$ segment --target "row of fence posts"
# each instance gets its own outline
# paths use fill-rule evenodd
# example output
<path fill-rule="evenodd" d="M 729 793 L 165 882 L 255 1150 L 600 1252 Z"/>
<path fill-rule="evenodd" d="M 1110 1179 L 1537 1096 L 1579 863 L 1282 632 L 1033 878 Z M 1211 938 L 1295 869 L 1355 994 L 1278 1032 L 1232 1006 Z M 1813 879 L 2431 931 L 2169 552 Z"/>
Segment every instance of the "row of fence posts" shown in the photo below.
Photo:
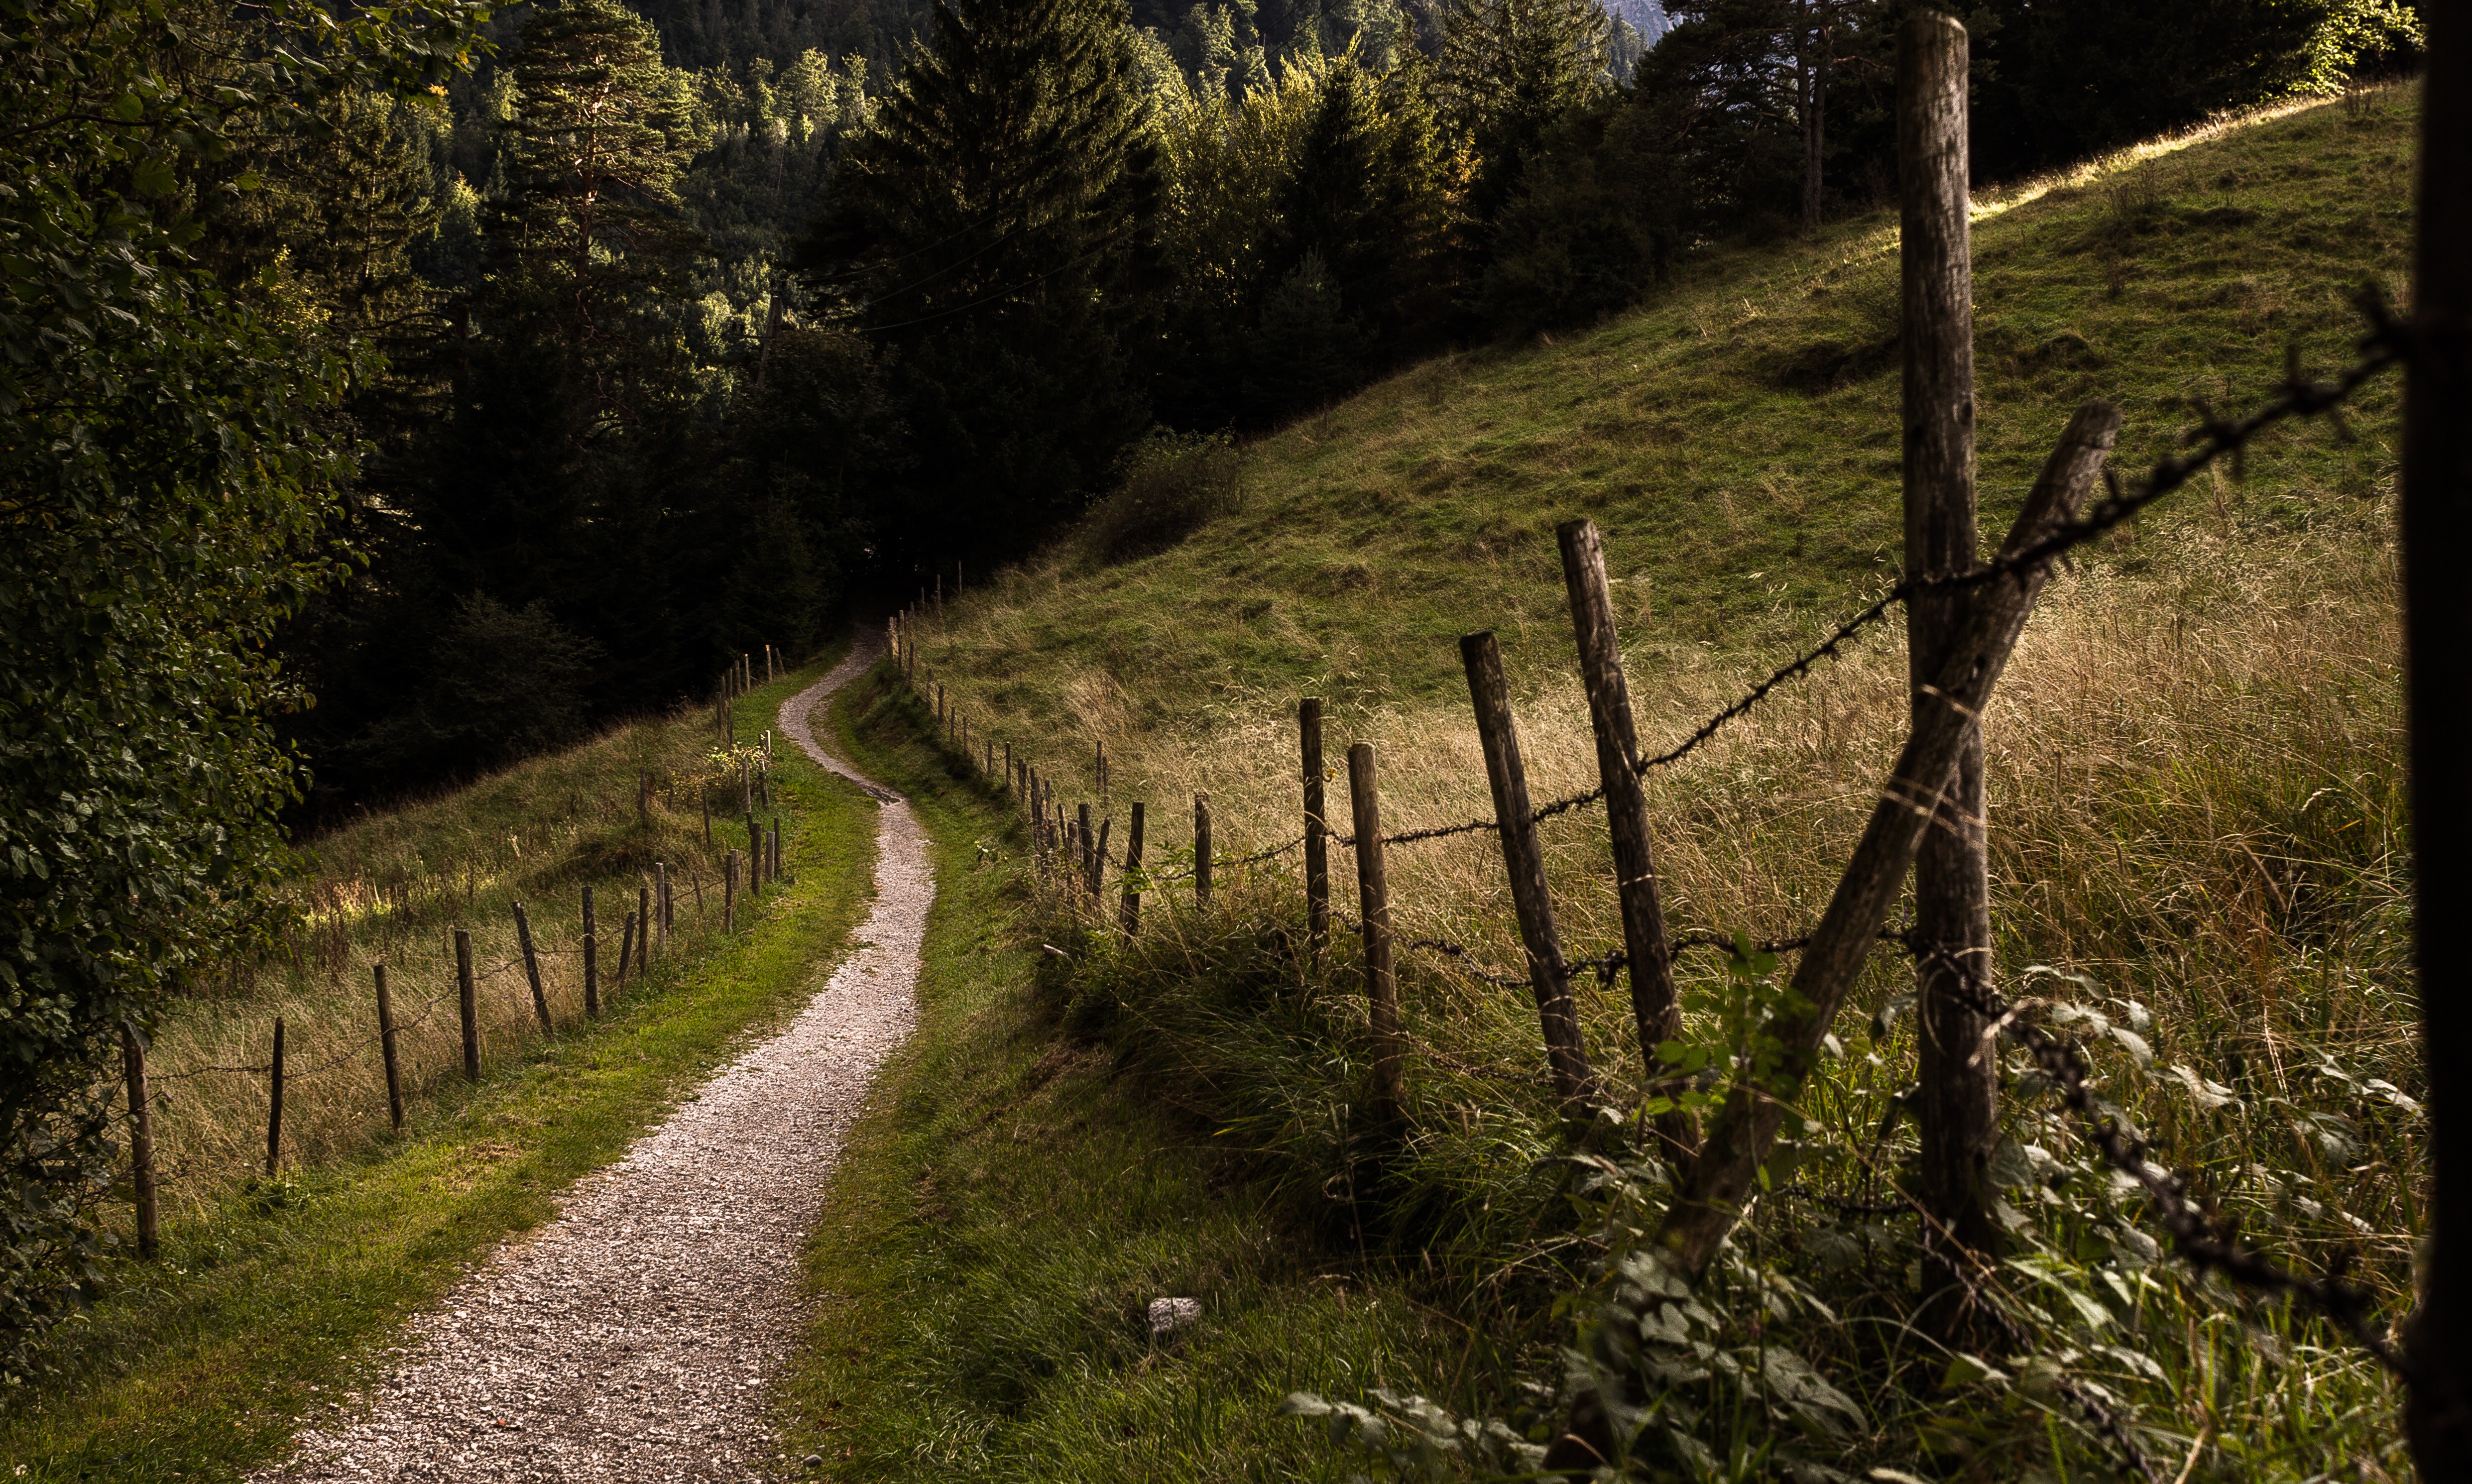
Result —
<path fill-rule="evenodd" d="M 2031 573 L 2000 588 L 1927 590 L 1909 605 L 1913 731 L 1887 796 L 1920 818 L 1911 829 L 1875 817 L 1820 927 L 1844 961 L 1802 965 L 1795 983 L 1832 1005 L 1843 995 L 1883 921 L 1847 935 L 1857 914 L 1882 919 L 1910 864 L 1916 870 L 1914 941 L 1932 950 L 1916 972 L 1922 1028 L 1925 1204 L 1968 1246 L 1996 1251 L 1985 1178 L 1997 1123 L 1997 1063 L 1966 1049 L 1983 1044 L 1985 1021 L 1959 992 L 1948 964 L 1990 965 L 1985 814 L 1979 712 L 1952 720 L 1947 707 L 1987 695 L 2040 585 Z M 1926 579 L 1977 570 L 1964 29 L 1951 18 L 1926 12 L 1904 27 L 1899 53 L 1907 574 Z M 1681 1019 L 1647 817 L 1637 742 L 1598 530 L 1581 519 L 1557 530 L 1607 813 L 1634 1021 L 1652 1091 L 1660 1083 L 1656 1046 L 1676 1036 Z M 1489 631 L 1464 637 L 1462 651 L 1511 896 L 1554 1089 L 1566 1115 L 1582 1119 L 1598 1093 L 1572 997 L 1499 646 Z M 1396 1105 L 1403 1063 L 1374 748 L 1362 742 L 1348 748 L 1367 988 L 1381 1094 Z M 2106 404 L 2089 403 L 2063 434 L 2006 550 L 2014 551 L 2075 514 L 2099 473 L 2120 419 Z M 1298 707 L 1308 949 L 1318 958 L 1329 939 L 1330 907 L 1321 700 L 1306 697 Z M 1111 818 L 1093 831 L 1088 804 L 1069 819 L 1042 778 L 1008 749 L 1008 782 L 1021 789 L 1041 865 L 1061 850 L 1096 902 Z M 968 759 L 967 726 L 932 674 L 920 675 L 919 621 L 942 608 L 941 581 L 891 623 L 899 671 L 933 700 L 940 733 Z M 1771 1119 L 1729 1108 L 1718 1126 L 1730 1146 L 1693 1197 L 1713 1208 L 1739 1202 L 1742 1162 Z M 1134 803 L 1120 926 L 1136 930 L 1144 808 Z M 1210 889 L 1207 800 L 1196 795 L 1196 895 L 1206 906 Z M 1690 1116 L 1676 1111 L 1656 1123 L 1675 1155 L 1693 1155 L 1700 1142 Z M 1700 1213 L 1688 1257 L 1700 1266 L 1731 1218 Z M 1106 799 L 1105 744 L 1093 750 L 1094 782 Z"/>
<path fill-rule="evenodd" d="M 724 860 L 723 930 L 734 930 L 740 875 L 744 869 L 750 903 L 770 884 L 787 880 L 780 820 L 759 825 L 755 807 L 772 808 L 769 780 L 773 736 L 769 729 L 762 734 L 760 763 L 739 766 L 747 848 L 729 848 Z M 121 1033 L 131 1132 L 131 1159 L 137 1249 L 141 1258 L 153 1259 L 159 1248 L 158 1198 L 145 1044 L 132 1025 L 123 1023 Z M 655 947 L 666 957 L 675 927 L 675 901 L 666 861 L 655 861 L 635 907 L 625 918 L 612 992 L 624 989 L 630 961 L 640 977 L 649 973 Z M 453 929 L 464 1074 L 473 1084 L 482 1077 L 478 986 L 468 930 Z M 406 1118 L 395 1022 L 387 964 L 373 963 L 376 1015 L 391 1127 L 400 1133 Z M 284 1107 L 286 1025 L 281 1016 L 273 1022 L 264 1171 L 270 1181 L 280 1172 Z M 601 1013 L 599 943 L 594 887 L 581 889 L 581 941 L 585 1018 L 597 1021 Z M 544 1035 L 556 1032 L 528 911 L 520 899 L 511 906 L 532 1004 Z M 729 703 L 756 687 L 758 654 L 742 654 L 716 684 L 716 702 L 725 743 L 735 743 Z M 651 770 L 638 769 L 638 822 L 648 824 L 654 783 Z M 784 672 L 772 645 L 761 646 L 763 684 Z M 713 843 L 709 789 L 698 789 L 703 839 Z"/>

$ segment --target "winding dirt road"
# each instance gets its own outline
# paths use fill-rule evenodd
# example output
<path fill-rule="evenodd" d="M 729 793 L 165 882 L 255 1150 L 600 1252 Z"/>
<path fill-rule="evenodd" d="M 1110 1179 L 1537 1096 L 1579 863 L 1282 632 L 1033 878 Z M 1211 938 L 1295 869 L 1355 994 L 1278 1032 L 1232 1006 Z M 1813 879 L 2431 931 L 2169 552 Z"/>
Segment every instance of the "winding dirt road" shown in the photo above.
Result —
<path fill-rule="evenodd" d="M 927 839 L 901 797 L 823 752 L 810 730 L 809 712 L 873 662 L 880 647 L 862 646 L 829 674 L 781 706 L 778 728 L 820 765 L 855 782 L 880 802 L 875 906 L 854 947 L 793 1024 L 722 1071 L 617 1163 L 577 1184 L 557 1219 L 528 1238 L 503 1247 L 454 1289 L 440 1309 L 415 1320 L 392 1370 L 360 1409 L 302 1437 L 286 1462 L 257 1475 L 261 1480 L 517 1481 L 750 1481 L 802 1472 L 779 1457 L 767 1421 L 767 1387 L 802 1326 L 797 1248 L 821 1213 L 823 1190 L 878 1067 L 912 1030 L 920 945 L 935 889 Z"/>

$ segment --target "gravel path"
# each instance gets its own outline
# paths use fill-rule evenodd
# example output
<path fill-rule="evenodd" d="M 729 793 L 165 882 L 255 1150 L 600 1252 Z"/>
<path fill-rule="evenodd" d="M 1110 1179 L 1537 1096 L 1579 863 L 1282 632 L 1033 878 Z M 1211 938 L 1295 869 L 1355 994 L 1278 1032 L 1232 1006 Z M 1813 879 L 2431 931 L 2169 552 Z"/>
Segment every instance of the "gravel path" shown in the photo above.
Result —
<path fill-rule="evenodd" d="M 820 765 L 856 782 L 880 801 L 876 904 L 855 948 L 792 1025 L 727 1067 L 615 1165 L 577 1183 L 559 1218 L 528 1239 L 504 1246 L 454 1289 L 441 1310 L 416 1319 L 396 1362 L 362 1411 L 303 1435 L 289 1462 L 257 1476 L 264 1480 L 649 1481 L 755 1480 L 804 1472 L 779 1461 L 766 1418 L 766 1386 L 802 1326 L 797 1249 L 821 1211 L 822 1190 L 877 1067 L 911 1031 L 921 939 L 935 889 L 925 836 L 899 796 L 822 753 L 808 727 L 808 712 L 877 657 L 863 646 L 825 678 L 782 705 L 778 728 Z"/>

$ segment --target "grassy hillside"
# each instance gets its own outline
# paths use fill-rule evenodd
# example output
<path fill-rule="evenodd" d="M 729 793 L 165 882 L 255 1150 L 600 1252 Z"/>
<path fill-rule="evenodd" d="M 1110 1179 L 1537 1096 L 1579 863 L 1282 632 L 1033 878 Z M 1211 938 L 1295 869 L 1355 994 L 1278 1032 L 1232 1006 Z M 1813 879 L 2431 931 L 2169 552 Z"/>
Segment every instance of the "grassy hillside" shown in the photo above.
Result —
<path fill-rule="evenodd" d="M 548 1220 L 571 1182 L 606 1163 L 749 1037 L 804 1006 L 872 896 L 875 806 L 858 789 L 777 747 L 773 789 L 793 881 L 723 932 L 714 874 L 728 835 L 705 848 L 698 792 L 737 803 L 736 766 L 721 756 L 709 714 L 698 709 L 647 721 L 320 838 L 285 941 L 178 1002 L 154 1040 L 156 1153 L 166 1176 L 161 1260 L 108 1263 L 101 1303 L 55 1333 L 51 1375 L 12 1392 L 0 1411 L 0 1455 L 26 1480 L 229 1479 L 278 1455 L 303 1416 L 366 1384 L 402 1318 L 440 1295 L 495 1242 Z M 619 941 L 643 877 L 657 860 L 673 873 L 679 932 L 648 974 L 614 981 Z M 390 966 L 409 1107 L 403 1133 L 392 1133 L 373 1029 L 371 963 Z M 450 933 L 470 930 L 480 969 L 485 1073 L 477 1085 L 463 1078 Z M 287 1082 L 283 1176 L 264 1180 L 267 1046 L 275 1016 L 287 1021 Z M 582 1019 L 578 913 L 583 885 L 595 886 L 604 949 L 601 1020 Z M 527 902 L 557 1031 L 538 1032 L 510 910 Z M 822 671 L 812 667 L 740 699 L 735 719 L 742 744 L 771 725 L 779 701 Z M 637 784 L 648 769 L 656 787 L 639 809 Z"/>
<path fill-rule="evenodd" d="M 1667 742 L 1895 576 L 1900 546 L 1893 220 L 1844 223 L 1816 241 L 1711 256 L 1650 308 L 1581 336 L 1433 362 L 1254 445 L 1160 461 L 1083 532 L 978 586 L 925 630 L 930 664 L 976 732 L 1028 750 L 1072 803 L 1151 803 L 1149 861 L 1178 861 L 1190 794 L 1209 791 L 1224 854 L 1295 836 L 1295 697 L 1328 697 L 1332 746 L 1375 742 L 1391 830 L 1489 814 L 1455 640 L 1484 627 L 1501 634 L 1540 796 L 1595 782 L 1552 527 L 1582 513 L 1604 526 L 1644 740 Z M 2153 1068 L 2117 1048 L 2097 1055 L 2105 1087 L 2261 1241 L 2306 1266 L 2346 1252 L 2389 1304 L 2407 1292 L 2418 1208 L 2391 533 L 2396 384 L 2383 382 L 2354 405 L 2348 442 L 2325 423 L 2270 436 L 2232 477 L 2187 491 L 2056 579 L 1988 716 L 1996 925 L 2003 969 L 2141 1027 Z M 1278 861 L 1232 883 L 1207 922 L 1172 888 L 1130 944 L 1055 899 L 1036 928 L 1071 956 L 1049 988 L 1076 1034 L 1112 1044 L 1169 1103 L 1386 1234 L 1366 1261 L 1414 1273 L 1418 1297 L 1511 1351 L 1494 1381 L 1552 1379 L 1568 1328 L 1625 1209 L 1561 1186 L 1532 1007 L 1452 960 L 1414 954 L 1401 966 L 1411 1053 L 1406 1130 L 1358 1187 L 1365 1025 L 1344 933 L 1321 972 L 1293 958 L 1297 885 Z M 2174 446 L 2199 402 L 2241 409 L 2270 391 L 2290 347 L 2323 370 L 2349 361 L 2365 280 L 2402 294 L 2415 94 L 2399 88 L 2173 140 L 1985 201 L 1975 225 L 1984 527 L 1994 540 L 2072 407 L 2099 394 L 2126 410 L 2125 475 Z M 2322 1331 L 2249 1312 L 2139 1255 L 2137 1221 L 2029 1079 L 2012 1087 L 2018 1239 L 2037 1274 L 2012 1296 L 2129 1416 L 2148 1449 L 2199 1479 L 2396 1467 L 2386 1380 Z M 1904 645 L 1892 630 L 1761 709 L 1652 787 L 1652 818 L 1676 929 L 1787 936 L 1816 919 L 1903 731 Z M 2109 1447 L 2046 1389 L 1985 1382 L 1958 1408 L 1868 1335 L 1912 1300 L 1896 1236 L 1822 1207 L 1763 1201 L 1743 1242 L 1869 1321 L 1794 1331 L 1870 1419 L 1836 1465 L 2075 1476 Z M 1814 1093 L 1803 1179 L 1861 1203 L 1892 1193 L 1913 1137 L 1894 1114 L 1914 1052 L 1895 999 L 1910 971 L 1879 960 L 1842 1032 L 1849 1050 Z M 1520 961 L 1495 847 L 1466 836 L 1391 854 L 1391 899 L 1403 932 L 1462 941 L 1487 970 Z M 1620 941 L 1601 821 L 1583 811 L 1551 827 L 1548 864 L 1566 946 L 1589 955 Z M 1684 964 L 1690 1040 L 1721 1057 L 1762 990 L 1711 956 Z M 1627 1088 L 1642 1074 L 1621 985 L 1579 987 L 1591 1058 Z M 1148 555 L 1128 539 L 1182 512 L 1199 524 Z M 1762 1425 L 1736 1412 L 1737 1465 L 1754 1472 Z M 1858 1280 L 1812 1255 L 1852 1251 L 1885 1263 Z M 1100 801 L 1088 760 L 1106 744 L 1111 797 Z M 2076 1318 L 2032 1306 L 2074 1286 Z M 1333 862 L 1340 907 L 1354 908 L 1345 856 Z"/>

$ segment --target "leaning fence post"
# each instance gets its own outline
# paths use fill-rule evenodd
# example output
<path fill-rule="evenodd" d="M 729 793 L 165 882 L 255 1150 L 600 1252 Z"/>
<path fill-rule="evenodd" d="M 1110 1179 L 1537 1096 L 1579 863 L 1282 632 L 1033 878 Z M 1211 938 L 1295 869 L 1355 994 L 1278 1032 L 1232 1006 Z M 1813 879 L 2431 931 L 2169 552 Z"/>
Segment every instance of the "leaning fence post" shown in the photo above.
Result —
<path fill-rule="evenodd" d="M 273 1052 L 270 1072 L 270 1103 L 267 1141 L 266 1177 L 271 1182 L 278 1173 L 284 1095 L 284 1068 L 285 1024 L 279 1015 L 273 1022 Z"/>
<path fill-rule="evenodd" d="M 1558 940 L 1504 669 L 1494 635 L 1488 631 L 1462 638 L 1462 656 L 1486 762 L 1507 869 L 1556 1090 L 1566 1118 L 1583 1118 L 1594 1082 L 1568 986 L 1568 972 Z"/>
<path fill-rule="evenodd" d="M 392 1126 L 397 1133 L 403 1128 L 404 1113 L 397 1050 L 396 1030 L 392 1010 L 387 966 L 377 962 L 373 967 L 377 1014 L 380 1031 L 380 1042 Z"/>
<path fill-rule="evenodd" d="M 1106 846 L 1112 827 L 1112 816 L 1102 817 L 1098 836 L 1090 853 L 1090 869 L 1088 888 L 1095 909 L 1103 894 Z"/>
<path fill-rule="evenodd" d="M 555 1029 L 546 999 L 527 913 L 522 903 L 516 900 L 513 904 L 513 913 L 518 930 L 519 942 L 534 1004 L 543 1031 L 549 1033 Z"/>
<path fill-rule="evenodd" d="M 1213 861 L 1212 821 L 1207 792 L 1197 792 L 1194 797 L 1195 864 L 1195 878 L 1198 908 L 1206 911 L 1210 904 Z"/>
<path fill-rule="evenodd" d="M 155 1180 L 151 1139 L 151 1112 L 143 1047 L 132 1025 L 125 1020 L 120 1027 L 124 1055 L 124 1066 L 130 1110 L 131 1175 L 138 1257 L 150 1260 L 157 1255 L 158 1230 Z"/>
<path fill-rule="evenodd" d="M 1140 899 L 1139 885 L 1144 845 L 1145 824 L 1145 805 L 1134 801 L 1131 808 L 1120 907 L 1120 926 L 1129 938 L 1138 932 Z"/>
<path fill-rule="evenodd" d="M 458 928 L 455 931 L 460 1013 L 464 1070 L 468 1080 L 477 1084 L 480 1077 L 480 1053 L 477 1010 L 477 988 L 475 980 L 469 930 Z"/>
<path fill-rule="evenodd" d="M 1907 19 L 1899 34 L 1897 127 L 1901 209 L 1905 569 L 1910 577 L 1963 575 L 1977 565 L 1968 169 L 1968 35 L 1948 15 L 1923 10 Z M 1923 1203 L 1957 1244 L 1980 1253 L 1997 1253 L 2004 1234 L 1994 1215 L 1988 1166 L 1999 1138 L 1996 1060 L 1979 1054 L 1988 1024 L 1960 994 L 1962 974 L 1992 982 L 1983 742 L 1979 718 L 1971 726 L 1913 865 L 1915 942 L 1927 951 L 1916 963 L 1918 1183 Z M 1936 701 L 1924 692 L 1964 624 L 1969 602 L 1965 590 L 1922 590 L 1908 601 L 1910 708 L 1916 721 Z M 1964 1288 L 1948 1257 L 1927 1243 L 1925 1278 L 1933 1310 L 1949 1316 Z"/>
<path fill-rule="evenodd" d="M 1394 972 L 1375 753 L 1371 744 L 1359 742 L 1348 748 L 1348 763 L 1366 981 L 1377 1094 L 1390 1117 L 1395 1118 L 1402 1104 L 1404 1088 L 1403 1040 Z"/>
<path fill-rule="evenodd" d="M 612 992 L 622 991 L 633 954 L 638 925 L 637 913 L 630 911 L 626 916 L 622 935 L 622 947 Z"/>
<path fill-rule="evenodd" d="M 1557 528 L 1595 739 L 1599 772 L 1604 792 L 1632 1001 L 1648 1085 L 1653 1091 L 1666 1080 L 1656 1048 L 1680 1034 L 1680 1013 L 1638 765 L 1635 724 L 1624 671 L 1600 532 L 1592 522 L 1581 518 Z M 1687 1152 L 1697 1139 L 1691 1115 L 1677 1109 L 1656 1120 L 1660 1135 L 1679 1151 Z"/>
<path fill-rule="evenodd" d="M 1091 807 L 1087 802 L 1078 806 L 1078 831 L 1074 844 L 1074 862 L 1082 879 L 1080 883 L 1083 889 L 1095 894 L 1096 868 L 1093 860 L 1093 834 L 1091 822 Z"/>
<path fill-rule="evenodd" d="M 1318 697 L 1305 697 L 1298 702 L 1299 737 L 1304 815 L 1304 852 L 1308 904 L 1308 948 L 1311 960 L 1318 965 L 1327 942 L 1329 930 L 1329 895 L 1322 744 L 1322 700 Z"/>
<path fill-rule="evenodd" d="M 1695 1281 L 1705 1272 L 1739 1215 L 1784 1118 L 1820 1057 L 1829 1027 L 1873 948 L 1923 837 L 1933 827 L 1931 813 L 1976 718 L 1987 702 L 2046 579 L 2047 568 L 2034 566 L 1980 585 L 1969 606 L 1964 628 L 1925 693 L 1933 700 L 1912 731 L 1789 985 L 1788 1010 L 1771 1023 L 1768 1071 L 1757 1086 L 1739 1086 L 1728 1095 L 1676 1190 L 1655 1238 Z M 2117 410 L 2097 400 L 2080 408 L 2053 452 L 2003 546 L 2004 556 L 2021 554 L 2075 517 L 2115 441 L 2121 419 Z"/>
<path fill-rule="evenodd" d="M 589 883 L 582 887 L 582 946 L 584 1007 L 586 1019 L 597 1019 L 599 1012 L 599 975 L 594 889 Z"/>

